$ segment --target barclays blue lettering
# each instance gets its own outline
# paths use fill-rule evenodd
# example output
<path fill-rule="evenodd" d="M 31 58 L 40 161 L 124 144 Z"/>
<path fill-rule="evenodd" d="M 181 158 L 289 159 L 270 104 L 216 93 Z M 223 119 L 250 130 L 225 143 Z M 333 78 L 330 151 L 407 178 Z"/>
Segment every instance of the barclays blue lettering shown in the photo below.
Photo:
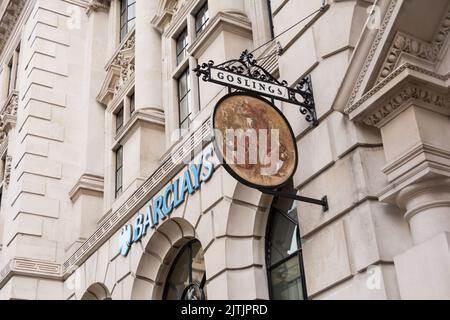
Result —
<path fill-rule="evenodd" d="M 167 186 L 163 193 L 150 201 L 142 210 L 145 213 L 139 213 L 134 220 L 133 226 L 129 224 L 124 226 L 121 231 L 119 238 L 119 251 L 122 256 L 127 256 L 133 243 L 140 241 L 147 233 L 149 228 L 153 229 L 157 227 L 161 221 L 165 220 L 170 216 L 173 211 L 186 201 L 186 194 L 192 195 L 200 188 L 202 183 L 208 182 L 212 177 L 214 173 L 214 165 L 210 159 L 213 154 L 213 149 L 209 149 L 204 152 L 199 164 L 192 164 L 186 169 L 182 175 L 182 179 L 177 179 L 171 184 Z"/>

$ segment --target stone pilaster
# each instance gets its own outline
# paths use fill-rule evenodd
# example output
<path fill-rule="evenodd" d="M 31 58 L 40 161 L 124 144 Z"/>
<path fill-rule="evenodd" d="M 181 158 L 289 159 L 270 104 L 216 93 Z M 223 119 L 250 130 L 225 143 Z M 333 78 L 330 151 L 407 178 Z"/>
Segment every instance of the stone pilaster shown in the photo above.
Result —
<path fill-rule="evenodd" d="M 450 114 L 449 75 L 440 75 L 418 66 L 406 63 L 384 78 L 355 105 L 347 111 L 351 119 L 375 126 L 381 131 L 387 164 L 382 171 L 387 175 L 389 184 L 379 195 L 380 200 L 394 204 L 404 211 L 404 218 L 409 224 L 414 246 L 394 258 L 401 296 L 406 299 L 427 298 L 450 298 L 450 274 L 444 266 L 450 267 L 450 139 Z"/>

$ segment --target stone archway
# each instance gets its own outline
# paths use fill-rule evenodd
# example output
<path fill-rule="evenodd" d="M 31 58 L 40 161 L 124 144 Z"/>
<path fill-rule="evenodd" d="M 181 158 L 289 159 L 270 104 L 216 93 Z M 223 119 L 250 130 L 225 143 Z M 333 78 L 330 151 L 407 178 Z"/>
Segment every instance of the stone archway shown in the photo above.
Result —
<path fill-rule="evenodd" d="M 265 267 L 265 230 L 272 197 L 240 184 L 225 172 L 223 168 L 219 168 L 211 185 L 210 190 L 223 190 L 223 197 L 198 215 L 188 213 L 182 217 L 174 215 L 159 226 L 141 245 L 133 273 L 134 277 L 131 293 L 131 299 L 150 300 L 158 300 L 163 298 L 164 286 L 172 264 L 181 248 L 190 241 L 197 239 L 201 244 L 205 254 L 205 260 L 207 281 L 208 299 L 229 299 L 233 298 L 254 299 L 260 298 L 264 299 L 268 297 L 268 291 Z M 242 281 L 247 281 L 249 285 L 248 290 L 240 288 Z M 201 210 L 201 207 L 193 206 L 186 211 Z M 213 183 L 222 184 L 221 188 Z M 202 194 L 210 197 L 210 193 Z M 191 218 L 194 215 L 199 218 Z"/>
<path fill-rule="evenodd" d="M 81 299 L 82 300 L 109 300 L 111 299 L 111 295 L 105 285 L 104 285 L 100 283 L 95 283 L 90 286 L 83 295 Z"/>
<path fill-rule="evenodd" d="M 170 267 L 180 249 L 191 240 L 198 239 L 194 227 L 188 222 L 181 218 L 173 218 L 164 222 L 152 235 L 147 243 L 143 243 L 144 252 L 143 252 L 137 267 L 135 280 L 132 289 L 131 298 L 139 300 L 162 300 L 164 288 L 164 283 L 170 270 Z"/>

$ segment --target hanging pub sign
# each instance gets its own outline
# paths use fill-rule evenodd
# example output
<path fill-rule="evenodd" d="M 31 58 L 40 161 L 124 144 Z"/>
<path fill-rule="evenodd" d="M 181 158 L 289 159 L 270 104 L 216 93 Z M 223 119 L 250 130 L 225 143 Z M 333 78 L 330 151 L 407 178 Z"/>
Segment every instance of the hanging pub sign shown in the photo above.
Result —
<path fill-rule="evenodd" d="M 284 185 L 291 179 L 297 168 L 298 156 L 296 142 L 292 129 L 283 114 L 270 102 L 253 94 L 236 92 L 228 95 L 221 99 L 215 109 L 213 116 L 214 138 L 216 153 L 219 157 L 225 169 L 235 178 L 242 183 L 251 187 L 269 189 L 278 188 Z"/>
<path fill-rule="evenodd" d="M 323 196 L 321 200 L 304 197 L 280 191 L 291 179 L 295 173 L 298 165 L 298 154 L 296 140 L 289 122 L 277 107 L 268 98 L 286 102 L 300 107 L 300 112 L 312 126 L 318 125 L 310 76 L 301 80 L 293 87 L 289 87 L 286 81 L 279 81 L 266 70 L 257 64 L 251 52 L 244 51 L 239 59 L 226 62 L 216 66 L 213 61 L 197 66 L 193 71 L 204 81 L 223 85 L 228 87 L 230 92 L 217 103 L 213 115 L 214 142 L 217 156 L 228 173 L 243 184 L 269 194 L 315 204 L 323 206 L 324 212 L 328 210 L 327 198 Z M 238 90 L 231 93 L 231 89 Z"/>

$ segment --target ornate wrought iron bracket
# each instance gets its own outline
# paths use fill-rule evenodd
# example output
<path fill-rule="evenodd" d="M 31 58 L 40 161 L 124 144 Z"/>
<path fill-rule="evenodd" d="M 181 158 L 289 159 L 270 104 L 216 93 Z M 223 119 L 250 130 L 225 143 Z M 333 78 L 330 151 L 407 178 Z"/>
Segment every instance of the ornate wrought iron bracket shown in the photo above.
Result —
<path fill-rule="evenodd" d="M 308 76 L 302 79 L 292 87 L 288 86 L 287 81 L 280 81 L 271 75 L 268 71 L 258 64 L 253 55 L 246 50 L 241 55 L 239 59 L 234 59 L 218 65 L 215 65 L 213 61 L 199 65 L 193 70 L 203 81 L 224 85 L 242 91 L 249 91 L 264 96 L 296 105 L 300 107 L 300 113 L 304 115 L 306 120 L 313 126 L 317 126 L 318 124 L 313 91 L 311 77 Z"/>
<path fill-rule="evenodd" d="M 309 203 L 322 206 L 323 208 L 323 212 L 327 212 L 329 209 L 328 200 L 327 196 L 325 196 L 321 199 L 320 200 L 312 198 L 300 196 L 298 195 L 274 190 L 264 189 L 259 189 L 259 191 L 263 193 L 272 195 L 283 198 L 286 198 L 298 201 L 303 202 Z"/>

